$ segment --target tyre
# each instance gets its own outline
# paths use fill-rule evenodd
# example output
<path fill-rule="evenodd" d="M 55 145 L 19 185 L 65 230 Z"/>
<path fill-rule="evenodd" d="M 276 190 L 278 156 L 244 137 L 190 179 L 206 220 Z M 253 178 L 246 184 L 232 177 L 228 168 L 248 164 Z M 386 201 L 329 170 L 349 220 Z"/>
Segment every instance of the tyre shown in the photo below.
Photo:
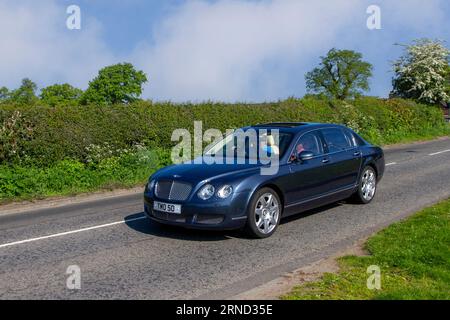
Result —
<path fill-rule="evenodd" d="M 282 205 L 279 197 L 273 189 L 267 188 L 262 188 L 255 193 L 252 198 L 248 211 L 248 217 L 245 229 L 248 235 L 254 238 L 266 238 L 271 236 L 275 232 L 279 225 L 281 219 Z"/>
<path fill-rule="evenodd" d="M 358 189 L 353 198 L 359 203 L 363 204 L 367 204 L 371 202 L 374 198 L 376 193 L 377 187 L 377 176 L 374 168 L 370 166 L 366 166 L 362 172 L 358 186 Z"/>

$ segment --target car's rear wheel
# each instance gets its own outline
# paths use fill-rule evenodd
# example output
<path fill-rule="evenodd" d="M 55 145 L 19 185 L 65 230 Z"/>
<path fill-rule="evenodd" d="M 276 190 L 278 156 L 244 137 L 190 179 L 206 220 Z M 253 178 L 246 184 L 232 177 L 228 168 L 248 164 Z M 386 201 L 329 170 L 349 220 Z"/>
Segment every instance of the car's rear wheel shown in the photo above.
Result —
<path fill-rule="evenodd" d="M 262 188 L 253 195 L 249 208 L 248 217 L 246 227 L 246 232 L 251 236 L 257 238 L 266 238 L 271 236 L 276 230 L 281 220 L 282 206 L 280 199 L 276 192 L 272 189 L 268 188 Z"/>
<path fill-rule="evenodd" d="M 355 194 L 355 198 L 359 203 L 366 204 L 370 203 L 374 198 L 376 193 L 377 187 L 377 176 L 375 171 L 372 166 L 368 166 L 364 168 L 364 169 L 361 175 L 359 183 L 357 192 Z"/>

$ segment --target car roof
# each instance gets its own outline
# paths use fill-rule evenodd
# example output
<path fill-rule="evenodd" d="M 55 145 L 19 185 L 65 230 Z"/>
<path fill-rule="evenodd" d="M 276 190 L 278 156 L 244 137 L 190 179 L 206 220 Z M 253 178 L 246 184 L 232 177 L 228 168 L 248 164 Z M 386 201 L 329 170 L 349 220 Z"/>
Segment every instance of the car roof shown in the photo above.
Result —
<path fill-rule="evenodd" d="M 276 122 L 272 123 L 259 124 L 247 128 L 268 129 L 278 129 L 283 132 L 289 132 L 296 133 L 312 129 L 326 128 L 337 127 L 344 127 L 341 125 L 325 123 L 300 122 L 299 122 Z"/>

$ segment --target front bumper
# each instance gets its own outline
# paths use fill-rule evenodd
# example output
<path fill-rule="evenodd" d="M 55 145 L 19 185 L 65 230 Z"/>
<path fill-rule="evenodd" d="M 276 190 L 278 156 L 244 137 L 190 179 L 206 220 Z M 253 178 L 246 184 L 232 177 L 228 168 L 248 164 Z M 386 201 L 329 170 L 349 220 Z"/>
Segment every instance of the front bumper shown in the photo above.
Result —
<path fill-rule="evenodd" d="M 244 193 L 238 193 L 233 195 L 230 199 L 217 201 L 193 202 L 189 202 L 180 203 L 156 198 L 154 195 L 144 194 L 144 212 L 149 218 L 163 224 L 173 225 L 193 229 L 216 230 L 232 230 L 244 227 L 247 219 L 247 207 L 248 195 Z M 182 213 L 178 214 L 166 213 L 153 210 L 154 201 L 158 201 L 166 203 L 179 204 L 182 206 Z"/>

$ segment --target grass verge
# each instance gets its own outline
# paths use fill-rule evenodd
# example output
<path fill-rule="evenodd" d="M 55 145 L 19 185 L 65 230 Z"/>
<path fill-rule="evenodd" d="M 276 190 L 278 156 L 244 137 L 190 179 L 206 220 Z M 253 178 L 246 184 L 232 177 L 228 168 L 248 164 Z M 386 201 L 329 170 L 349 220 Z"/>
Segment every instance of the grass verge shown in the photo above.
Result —
<path fill-rule="evenodd" d="M 56 196 L 65 196 L 103 190 L 109 190 L 136 187 L 145 183 L 153 172 L 169 163 L 167 152 L 155 150 L 142 149 L 136 152 L 126 153 L 115 156 L 104 158 L 87 163 L 69 159 L 61 161 L 46 168 L 42 168 L 35 166 L 0 166 L 0 205 L 15 201 L 38 199 Z"/>
<path fill-rule="evenodd" d="M 407 220 L 394 224 L 373 236 L 366 242 L 365 247 L 370 254 L 369 256 L 347 256 L 337 259 L 341 270 L 335 274 L 327 273 L 318 281 L 304 284 L 295 288 L 288 294 L 280 298 L 287 300 L 304 300 L 379 299 L 388 300 L 437 299 L 450 300 L 450 199 L 422 211 Z M 381 290 L 369 290 L 367 286 L 368 277 L 372 274 L 368 272 L 368 266 L 379 266 L 381 273 Z"/>

